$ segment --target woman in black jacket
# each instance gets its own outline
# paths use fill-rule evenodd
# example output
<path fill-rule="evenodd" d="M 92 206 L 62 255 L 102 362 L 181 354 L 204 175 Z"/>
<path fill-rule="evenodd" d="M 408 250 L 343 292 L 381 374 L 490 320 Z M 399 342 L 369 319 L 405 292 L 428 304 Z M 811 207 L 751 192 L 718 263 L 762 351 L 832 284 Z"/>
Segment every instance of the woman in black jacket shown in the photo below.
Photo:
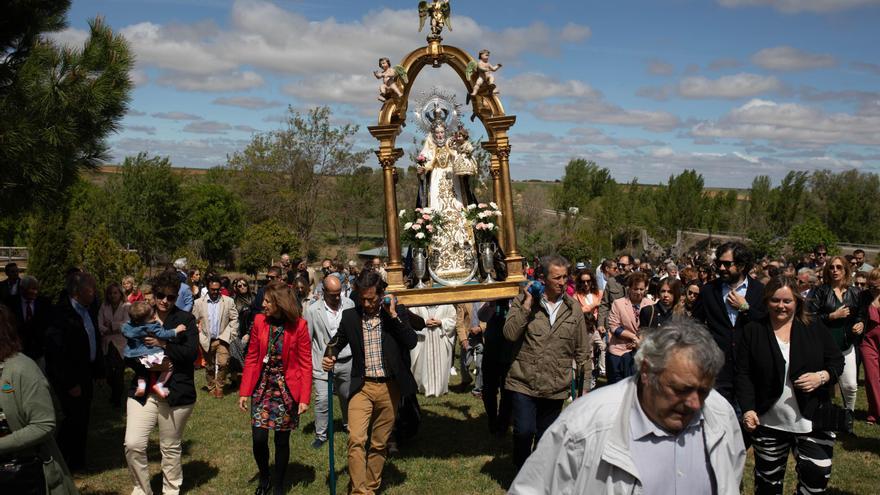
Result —
<path fill-rule="evenodd" d="M 820 404 L 830 402 L 832 385 L 843 370 L 843 358 L 831 334 L 821 321 L 809 317 L 794 278 L 778 275 L 769 281 L 764 291 L 764 301 L 768 310 L 767 318 L 751 322 L 744 327 L 737 344 L 736 397 L 743 412 L 744 429 L 751 433 L 755 452 L 755 493 L 782 493 L 786 464 L 789 452 L 795 449 L 798 478 L 798 492 L 818 493 L 824 491 L 830 479 L 834 437 L 831 433 L 814 429 L 812 419 Z"/>
<path fill-rule="evenodd" d="M 137 385 L 136 380 L 132 381 L 127 404 L 125 439 L 125 455 L 135 493 L 152 493 L 150 486 L 151 477 L 147 459 L 147 448 L 150 435 L 158 422 L 159 428 L 159 449 L 162 455 L 163 483 L 163 493 L 177 493 L 182 485 L 183 477 L 181 460 L 182 446 L 182 433 L 193 410 L 196 399 L 196 392 L 194 384 L 194 362 L 197 357 L 198 331 L 195 318 L 189 313 L 181 310 L 175 306 L 180 285 L 179 279 L 174 271 L 166 271 L 159 275 L 151 286 L 157 315 L 164 328 L 170 329 L 183 325 L 187 328 L 174 339 L 166 341 L 148 337 L 144 339 L 146 344 L 162 347 L 166 356 L 170 359 L 173 365 L 172 373 L 166 384 L 169 393 L 166 399 L 153 394 L 138 397 L 134 395 Z M 143 366 L 135 360 L 127 360 L 128 366 Z"/>
<path fill-rule="evenodd" d="M 681 296 L 681 284 L 678 280 L 671 277 L 668 277 L 659 281 L 657 291 L 657 299 L 655 304 L 647 306 L 643 306 L 640 310 L 639 317 L 640 328 L 660 328 L 667 324 L 671 319 L 675 309 L 679 303 Z"/>
<path fill-rule="evenodd" d="M 851 285 L 851 265 L 844 257 L 835 256 L 825 264 L 823 271 L 823 284 L 816 288 L 810 300 L 809 312 L 821 320 L 830 331 L 844 358 L 844 368 L 840 378 L 844 404 L 850 411 L 854 410 L 857 392 L 857 375 L 855 345 L 865 326 L 861 320 L 858 309 L 859 301 L 859 290 Z"/>

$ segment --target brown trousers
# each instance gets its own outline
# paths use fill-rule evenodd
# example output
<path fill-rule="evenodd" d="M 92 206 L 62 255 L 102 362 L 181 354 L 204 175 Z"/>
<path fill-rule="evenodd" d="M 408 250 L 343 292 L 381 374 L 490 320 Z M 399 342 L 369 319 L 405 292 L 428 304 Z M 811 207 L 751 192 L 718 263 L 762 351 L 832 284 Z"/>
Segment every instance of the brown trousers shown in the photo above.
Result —
<path fill-rule="evenodd" d="M 211 340 L 208 352 L 203 355 L 206 361 L 206 368 L 207 386 L 210 391 L 216 388 L 222 390 L 226 382 L 227 369 L 229 358 L 229 348 L 228 344 L 218 339 Z"/>
<path fill-rule="evenodd" d="M 350 399 L 348 412 L 349 428 L 348 463 L 353 495 L 373 495 L 381 486 L 381 476 L 387 454 L 386 449 L 388 440 L 393 428 L 400 397 L 399 387 L 394 381 L 386 383 L 365 382 L 363 388 Z M 371 442 L 367 451 L 367 441 L 368 437 Z"/>

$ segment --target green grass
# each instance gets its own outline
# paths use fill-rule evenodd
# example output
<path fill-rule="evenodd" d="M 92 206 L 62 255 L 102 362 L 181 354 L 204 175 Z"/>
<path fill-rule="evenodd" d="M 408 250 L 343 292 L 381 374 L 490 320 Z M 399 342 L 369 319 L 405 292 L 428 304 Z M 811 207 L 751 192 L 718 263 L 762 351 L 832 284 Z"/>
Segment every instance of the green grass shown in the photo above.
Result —
<path fill-rule="evenodd" d="M 514 475 L 510 451 L 510 437 L 500 442 L 488 433 L 482 402 L 469 394 L 453 392 L 441 398 L 419 399 L 423 410 L 422 425 L 417 437 L 401 447 L 401 454 L 386 463 L 383 479 L 383 494 L 503 494 Z M 184 492 L 198 494 L 248 494 L 254 491 L 257 471 L 251 453 L 251 439 L 248 415 L 239 411 L 236 404 L 237 393 L 230 393 L 222 399 L 215 399 L 199 389 L 199 398 L 184 435 Z M 89 439 L 90 471 L 75 480 L 84 495 L 129 494 L 131 486 L 123 455 L 124 412 L 115 411 L 106 404 L 107 390 L 103 387 L 96 395 Z M 865 389 L 860 388 L 856 419 L 856 436 L 839 439 L 835 449 L 830 493 L 868 494 L 880 492 L 880 428 L 865 426 Z M 287 474 L 290 493 L 328 494 L 328 447 L 316 451 L 309 447 L 315 433 L 311 408 L 301 419 L 300 428 L 291 435 L 291 459 Z M 346 434 L 336 433 L 335 438 L 337 493 L 346 494 L 348 479 L 346 467 Z M 157 436 L 154 432 L 149 452 L 154 493 L 162 493 Z M 751 453 L 745 474 L 744 493 L 752 493 Z M 795 485 L 794 468 L 790 461 L 785 493 L 792 493 Z M 204 371 L 196 371 L 197 386 L 204 384 Z M 337 401 L 334 407 L 337 420 L 340 416 Z"/>

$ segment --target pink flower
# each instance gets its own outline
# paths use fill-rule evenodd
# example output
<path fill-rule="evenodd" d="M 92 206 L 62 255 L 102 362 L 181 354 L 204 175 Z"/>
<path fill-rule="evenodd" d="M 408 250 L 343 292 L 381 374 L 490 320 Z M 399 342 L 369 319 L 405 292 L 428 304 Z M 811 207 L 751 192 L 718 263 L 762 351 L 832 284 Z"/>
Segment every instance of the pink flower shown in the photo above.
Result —
<path fill-rule="evenodd" d="M 430 220 L 431 219 L 430 215 L 426 214 L 423 214 L 422 217 L 422 219 L 426 220 Z"/>
<path fill-rule="evenodd" d="M 422 224 L 424 223 L 424 219 L 420 218 L 419 217 L 416 221 L 416 223 L 421 225 Z"/>
<path fill-rule="evenodd" d="M 420 208 L 415 208 L 415 210 L 414 211 L 418 213 L 421 213 L 422 211 L 422 209 Z"/>
<path fill-rule="evenodd" d="M 488 205 L 484 203 L 479 203 L 478 206 L 480 208 L 487 208 Z"/>
<path fill-rule="evenodd" d="M 419 230 L 422 228 L 420 224 L 417 223 L 417 224 L 412 225 L 412 230 L 418 231 Z"/>
<path fill-rule="evenodd" d="M 475 227 L 477 230 L 481 230 L 485 229 L 486 225 L 482 222 L 478 222 Z"/>
<path fill-rule="evenodd" d="M 433 226 L 429 225 L 427 225 L 426 228 L 427 231 L 431 233 L 433 233 Z"/>

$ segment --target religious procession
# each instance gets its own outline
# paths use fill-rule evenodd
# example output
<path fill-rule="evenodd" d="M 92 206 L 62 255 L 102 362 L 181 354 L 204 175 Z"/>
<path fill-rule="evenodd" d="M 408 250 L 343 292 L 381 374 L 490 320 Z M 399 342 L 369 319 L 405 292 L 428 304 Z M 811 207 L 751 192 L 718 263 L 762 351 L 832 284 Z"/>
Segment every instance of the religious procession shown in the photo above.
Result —
<path fill-rule="evenodd" d="M 880 213 L 878 94 L 860 78 L 880 74 L 876 53 L 839 40 L 869 38 L 880 10 L 869 4 L 712 1 L 698 7 L 639 2 L 646 19 L 665 19 L 673 34 L 612 5 L 439 0 L 317 4 L 260 0 L 129 2 L 24 0 L 8 6 L 0 73 L 1 255 L 5 268 L 0 280 L 0 495 L 287 493 L 410 494 L 684 494 L 880 493 Z M 742 24 L 751 23 L 760 39 L 742 41 Z M 824 46 L 804 33 L 822 31 Z"/>

